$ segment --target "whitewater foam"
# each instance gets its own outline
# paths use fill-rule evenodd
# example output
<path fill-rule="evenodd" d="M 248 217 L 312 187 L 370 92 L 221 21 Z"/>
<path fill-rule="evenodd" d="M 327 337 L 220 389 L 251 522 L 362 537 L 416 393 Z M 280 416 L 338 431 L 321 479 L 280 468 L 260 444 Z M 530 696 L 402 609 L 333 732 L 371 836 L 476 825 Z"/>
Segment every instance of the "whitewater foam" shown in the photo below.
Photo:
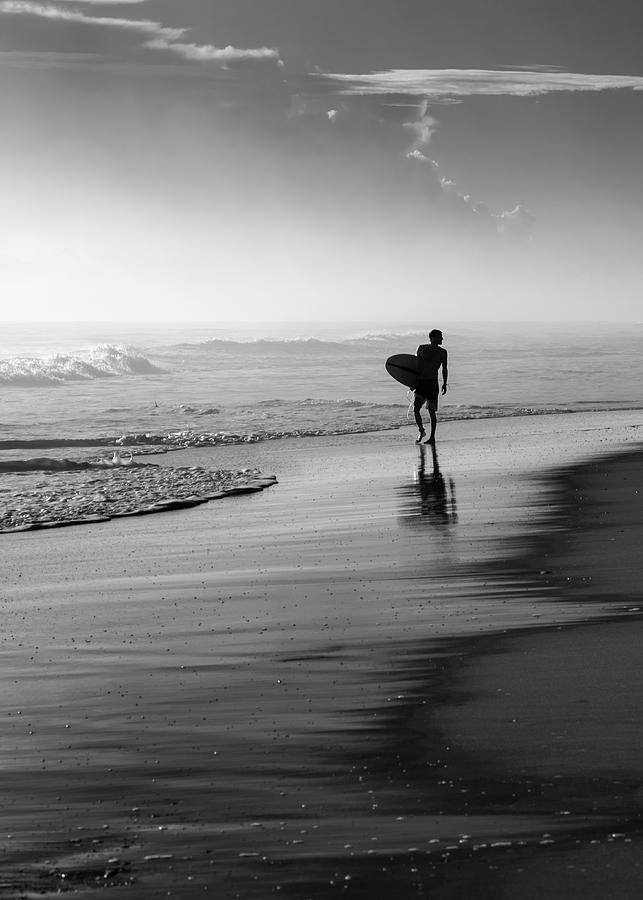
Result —
<path fill-rule="evenodd" d="M 24 387 L 54 385 L 68 382 L 101 379 L 119 376 L 161 374 L 165 371 L 134 349 L 110 345 L 100 345 L 86 353 L 77 355 L 57 354 L 46 357 L 17 357 L 0 360 L 0 384 Z"/>

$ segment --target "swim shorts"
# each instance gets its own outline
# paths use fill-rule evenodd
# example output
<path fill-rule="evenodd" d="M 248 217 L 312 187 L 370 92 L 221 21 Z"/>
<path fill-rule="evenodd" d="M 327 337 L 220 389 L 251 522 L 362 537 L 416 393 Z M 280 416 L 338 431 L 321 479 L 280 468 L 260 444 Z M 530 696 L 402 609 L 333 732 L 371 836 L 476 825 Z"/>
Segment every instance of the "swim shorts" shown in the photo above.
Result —
<path fill-rule="evenodd" d="M 438 378 L 434 379 L 425 379 L 420 381 L 414 392 L 416 399 L 423 398 L 430 410 L 437 410 L 438 406 L 439 389 Z"/>

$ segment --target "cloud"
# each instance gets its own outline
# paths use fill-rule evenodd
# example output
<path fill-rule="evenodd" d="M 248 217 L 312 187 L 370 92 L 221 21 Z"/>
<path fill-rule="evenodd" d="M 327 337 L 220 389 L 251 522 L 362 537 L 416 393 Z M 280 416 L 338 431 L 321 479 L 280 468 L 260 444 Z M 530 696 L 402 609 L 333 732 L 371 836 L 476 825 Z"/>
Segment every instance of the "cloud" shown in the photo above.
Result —
<path fill-rule="evenodd" d="M 416 120 L 404 123 L 404 127 L 411 129 L 416 133 L 416 137 L 408 151 L 411 152 L 421 149 L 427 145 L 438 124 L 438 120 L 428 114 L 428 102 L 425 98 L 417 111 L 417 116 Z"/>
<path fill-rule="evenodd" d="M 403 151 L 411 171 L 423 172 L 419 177 L 422 187 L 418 194 L 436 205 L 456 222 L 461 229 L 473 236 L 507 240 L 510 236 L 516 239 L 529 239 L 536 220 L 522 205 L 516 205 L 514 209 L 493 213 L 486 204 L 477 200 L 461 189 L 457 183 L 443 173 L 438 162 L 421 152 L 430 142 L 439 125 L 439 120 L 429 113 L 430 100 L 426 97 L 419 103 L 391 104 L 395 107 L 405 105 L 415 110 L 415 118 L 402 122 L 398 115 L 392 127 L 398 136 L 402 127 L 414 133 L 411 144 Z M 310 95 L 294 94 L 292 98 L 288 118 L 294 120 L 305 120 L 319 126 L 332 127 L 343 133 L 349 132 L 359 135 L 362 140 L 368 135 L 372 136 L 380 149 L 387 135 L 391 134 L 391 119 L 374 113 L 372 101 L 363 102 L 359 99 L 342 101 L 329 109 L 329 97 L 325 95 Z M 397 138 L 394 149 L 396 156 L 400 153 L 400 142 Z"/>
<path fill-rule="evenodd" d="M 524 97 L 564 91 L 599 91 L 621 89 L 643 90 L 643 76 L 637 76 L 572 73 L 535 68 L 531 70 L 515 69 L 506 71 L 473 69 L 400 69 L 360 74 L 327 73 L 322 75 L 312 72 L 313 77 L 324 78 L 341 87 L 340 93 L 348 95 L 382 95 L 391 94 L 419 96 L 435 101 L 443 98 L 452 100 L 472 96 L 513 96 Z"/>
<path fill-rule="evenodd" d="M 232 62 L 245 61 L 257 61 L 268 60 L 283 65 L 277 49 L 265 47 L 255 48 L 237 48 L 230 45 L 221 48 L 211 45 L 200 45 L 192 43 L 185 43 L 166 40 L 162 38 L 154 38 L 144 44 L 147 48 L 172 52 L 189 61 L 212 61 L 225 64 Z"/>
<path fill-rule="evenodd" d="M 412 150 L 406 156 L 412 163 L 422 165 L 431 181 L 439 186 L 442 193 L 457 210 L 464 214 L 470 223 L 487 232 L 492 231 L 506 238 L 528 240 L 531 236 L 535 223 L 535 218 L 526 208 L 519 204 L 512 210 L 493 214 L 484 203 L 474 200 L 470 194 L 463 193 L 454 181 L 441 174 L 439 164 L 418 150 Z"/>
<path fill-rule="evenodd" d="M 102 6 L 113 5 L 119 5 L 119 6 L 132 4 L 141 4 L 147 2 L 147 0 L 65 0 L 66 4 L 75 3 L 89 5 L 98 5 Z"/>
<path fill-rule="evenodd" d="M 418 150 L 412 150 L 407 154 L 407 158 L 429 167 L 432 173 L 437 176 L 439 171 L 439 165 L 435 160 L 431 159 Z"/>
<path fill-rule="evenodd" d="M 519 204 L 511 211 L 506 211 L 496 218 L 497 222 L 496 228 L 500 234 L 510 235 L 516 237 L 528 237 L 532 232 L 535 220 L 532 214 L 521 205 Z"/>
<path fill-rule="evenodd" d="M 185 43 L 178 40 L 190 30 L 184 27 L 167 27 L 158 22 L 144 19 L 133 19 L 104 16 L 90 16 L 83 12 L 54 5 L 34 2 L 30 0 L 0 0 L 0 13 L 18 15 L 26 15 L 53 20 L 120 29 L 145 34 L 150 38 L 142 45 L 150 49 L 170 52 L 188 61 L 203 62 L 213 62 L 225 65 L 232 62 L 269 60 L 283 66 L 279 53 L 276 49 L 267 47 L 253 48 L 238 48 L 229 45 L 221 48 L 208 44 Z M 81 2 L 98 5 L 99 0 L 70 0 L 77 3 Z M 123 0 L 124 3 L 135 4 L 145 0 Z M 115 4 L 118 0 L 106 0 L 107 4 Z"/>
<path fill-rule="evenodd" d="M 148 34 L 166 40 L 175 40 L 181 37 L 187 30 L 186 28 L 167 28 L 156 21 L 97 16 L 89 16 L 82 12 L 63 8 L 48 4 L 33 3 L 28 0 L 1 0 L 0 5 L 0 13 L 26 15 L 53 20 L 120 29 Z"/>
<path fill-rule="evenodd" d="M 402 124 L 416 134 L 407 153 L 407 160 L 423 164 L 432 184 L 437 185 L 454 210 L 459 210 L 471 223 L 476 222 L 488 231 L 490 227 L 500 236 L 525 239 L 530 237 L 535 221 L 531 213 L 519 204 L 512 209 L 494 215 L 484 203 L 478 202 L 462 191 L 455 182 L 441 174 L 438 163 L 420 152 L 429 144 L 439 122 L 428 111 L 430 104 L 463 102 L 465 98 L 473 96 L 497 96 L 530 97 L 556 92 L 597 92 L 609 90 L 643 90 L 643 76 L 571 73 L 557 68 L 534 66 L 494 70 L 472 69 L 398 69 L 360 74 L 311 72 L 311 77 L 322 80 L 341 95 L 356 97 L 382 97 L 390 95 L 422 98 L 414 120 Z M 409 103 L 393 101 L 387 105 L 405 106 Z"/>
<path fill-rule="evenodd" d="M 287 115 L 288 120 L 306 120 L 315 122 L 336 124 L 342 120 L 346 113 L 346 119 L 354 118 L 355 114 L 348 111 L 344 103 L 331 108 L 327 98 L 323 96 L 308 96 L 298 93 L 293 93 L 290 98 L 290 104 Z"/>

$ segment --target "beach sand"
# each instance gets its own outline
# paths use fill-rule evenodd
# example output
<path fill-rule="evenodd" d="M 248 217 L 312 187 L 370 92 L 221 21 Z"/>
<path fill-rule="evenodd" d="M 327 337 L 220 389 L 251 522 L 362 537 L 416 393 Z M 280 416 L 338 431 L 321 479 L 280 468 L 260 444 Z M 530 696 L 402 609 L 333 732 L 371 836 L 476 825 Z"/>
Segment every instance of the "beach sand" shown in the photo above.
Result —
<path fill-rule="evenodd" d="M 612 897 L 642 896 L 641 828 L 640 671 L 640 430 L 625 413 L 448 423 L 441 429 L 436 456 L 412 445 L 412 430 L 169 453 L 160 464 L 258 469 L 280 481 L 267 491 L 158 515 L 61 529 L 3 535 L 3 660 L 0 896 L 21 897 L 73 889 L 81 898 L 118 884 L 118 897 L 299 897 Z"/>

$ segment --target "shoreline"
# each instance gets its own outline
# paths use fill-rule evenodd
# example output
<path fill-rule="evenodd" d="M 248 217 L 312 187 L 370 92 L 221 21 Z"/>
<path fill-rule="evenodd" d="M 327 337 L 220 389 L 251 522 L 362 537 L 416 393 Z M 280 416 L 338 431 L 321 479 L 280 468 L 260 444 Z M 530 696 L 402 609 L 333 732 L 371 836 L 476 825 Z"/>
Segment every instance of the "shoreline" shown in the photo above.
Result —
<path fill-rule="evenodd" d="M 262 489 L 276 481 L 277 475 L 264 475 L 265 468 L 252 463 L 240 470 L 239 458 L 255 455 L 279 459 L 280 453 L 264 449 L 261 445 L 284 442 L 297 444 L 302 441 L 313 450 L 318 441 L 323 448 L 325 442 L 385 436 L 393 432 L 398 439 L 408 431 L 408 423 L 378 429 L 290 435 L 278 434 L 248 442 L 237 435 L 226 435 L 224 441 L 208 444 L 200 434 L 193 442 L 143 449 L 136 442 L 129 444 L 124 437 L 109 442 L 108 449 L 114 448 L 113 460 L 95 453 L 85 458 L 49 457 L 9 458 L 0 451 L 0 476 L 2 480 L 3 507 L 0 511 L 0 534 L 102 522 L 122 516 L 139 515 L 185 508 L 216 499 L 246 486 L 248 491 Z M 441 427 L 476 425 L 482 432 L 505 423 L 511 433 L 513 419 L 528 429 L 530 418 L 550 419 L 555 428 L 571 413 L 588 420 L 608 422 L 613 418 L 620 429 L 633 428 L 626 414 L 633 410 L 627 408 L 607 413 L 572 411 L 556 411 L 518 416 L 484 417 L 480 419 L 446 419 Z M 127 472 L 133 473 L 140 483 L 128 484 Z M 105 498 L 110 490 L 118 496 Z M 139 461 L 139 457 L 154 459 L 148 462 Z M 34 446 L 49 446 L 36 440 Z M 121 451 L 131 455 L 122 459 Z M 56 447 L 66 449 L 58 440 Z M 227 468 L 222 470 L 221 459 Z"/>
<path fill-rule="evenodd" d="M 405 418 L 399 421 L 374 424 L 355 424 L 329 429 L 324 427 L 277 431 L 237 432 L 226 429 L 213 432 L 194 428 L 169 427 L 160 433 L 140 432 L 116 433 L 109 435 L 100 434 L 93 437 L 38 437 L 0 440 L 0 472 L 5 461 L 16 462 L 5 455 L 16 450 L 50 450 L 58 455 L 51 457 L 26 457 L 25 463 L 46 462 L 57 468 L 65 464 L 72 467 L 86 464 L 93 465 L 103 451 L 123 450 L 139 456 L 158 456 L 184 450 L 215 449 L 225 447 L 304 438 L 355 437 L 399 431 L 415 425 L 408 411 L 408 402 L 388 405 L 399 407 L 401 413 L 406 408 Z M 463 423 L 501 422 L 506 419 L 522 419 L 613 414 L 617 417 L 642 411 L 634 401 L 613 402 L 592 402 L 576 409 L 564 405 L 550 407 L 520 406 L 502 412 L 499 407 L 481 414 L 481 407 L 473 407 L 475 413 L 466 414 L 455 412 L 448 406 L 441 411 L 440 422 L 444 425 Z M 91 455 L 82 459 L 72 459 L 60 455 L 70 449 L 91 451 Z M 346 406 L 347 410 L 355 410 L 354 403 L 359 402 L 359 407 L 368 406 L 366 402 L 338 399 L 324 402 Z"/>
<path fill-rule="evenodd" d="M 540 540 L 562 544 L 559 495 L 511 470 L 517 442 L 527 457 L 542 460 L 547 443 L 529 429 L 508 439 L 488 425 L 480 452 L 480 429 L 439 446 L 439 472 L 429 458 L 412 479 L 404 466 L 422 453 L 394 436 L 313 446 L 304 441 L 279 448 L 261 448 L 253 462 L 280 475 L 280 489 L 163 517 L 86 527 L 87 549 L 79 548 L 66 531 L 8 536 L 5 661 L 8 673 L 2 787 L 5 810 L 4 896 L 19 897 L 19 890 L 119 883 L 119 897 L 156 897 L 161 886 L 189 899 L 208 887 L 224 894 L 263 898 L 279 885 L 282 896 L 326 898 L 345 886 L 348 897 L 375 896 L 388 885 L 401 897 L 417 896 L 420 881 L 435 898 L 463 897 L 462 884 L 478 896 L 503 897 L 500 881 L 554 860 L 562 847 L 593 852 L 596 835 L 613 821 L 609 814 L 586 824 L 561 814 L 563 807 L 513 802 L 511 780 L 484 767 L 465 732 L 458 739 L 464 773 L 458 772 L 448 726 L 431 719 L 454 701 L 457 722 L 470 715 L 474 737 L 484 729 L 471 710 L 480 702 L 468 666 L 511 655 L 476 651 L 506 641 L 550 641 L 579 627 L 580 581 L 571 582 L 572 601 L 555 596 L 572 573 L 572 564 L 538 566 L 529 551 Z M 610 610 L 597 604 L 606 587 L 596 583 L 589 613 L 602 619 L 588 631 L 610 628 Z M 498 794 L 491 804 L 461 780 L 484 775 Z M 21 565 L 25 548 L 41 552 L 37 572 Z M 575 435 L 567 451 L 575 460 L 583 448 Z M 622 853 L 629 847 L 619 837 L 606 849 Z M 586 546 L 567 549 L 584 565 Z M 445 518 L 444 492 L 458 515 Z M 612 514 L 617 526 L 623 503 L 616 500 Z"/>

